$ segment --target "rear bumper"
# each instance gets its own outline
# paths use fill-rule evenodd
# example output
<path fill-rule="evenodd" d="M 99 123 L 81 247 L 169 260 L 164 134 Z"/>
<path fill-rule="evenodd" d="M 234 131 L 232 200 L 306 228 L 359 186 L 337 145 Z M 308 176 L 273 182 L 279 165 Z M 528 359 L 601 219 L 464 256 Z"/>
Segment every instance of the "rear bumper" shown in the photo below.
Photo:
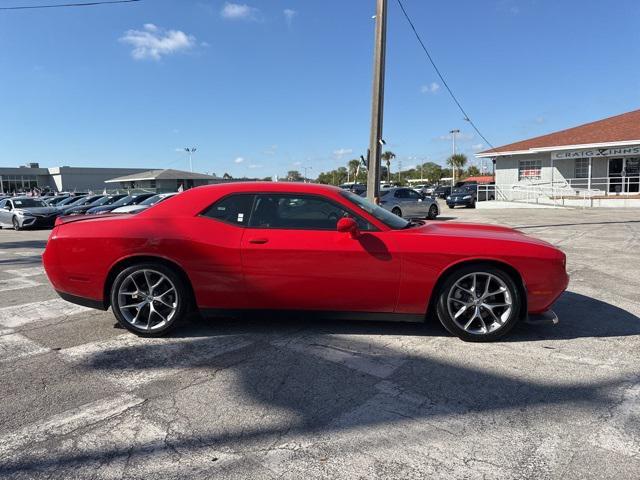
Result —
<path fill-rule="evenodd" d="M 56 293 L 63 299 L 71 303 L 91 308 L 102 310 L 107 310 L 108 308 L 103 301 L 99 300 L 92 299 L 71 294 L 56 290 Z"/>

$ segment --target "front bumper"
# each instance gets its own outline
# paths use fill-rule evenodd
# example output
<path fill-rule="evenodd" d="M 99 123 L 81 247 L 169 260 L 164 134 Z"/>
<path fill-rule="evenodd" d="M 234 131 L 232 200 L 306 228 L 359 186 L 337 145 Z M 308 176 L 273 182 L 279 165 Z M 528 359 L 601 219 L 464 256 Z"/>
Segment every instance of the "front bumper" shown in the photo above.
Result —
<path fill-rule="evenodd" d="M 445 203 L 449 206 L 468 206 L 473 204 L 473 198 L 468 199 L 464 199 L 460 198 L 461 199 L 455 199 L 451 198 L 453 199 L 447 199 Z"/>
<path fill-rule="evenodd" d="M 21 228 L 32 228 L 53 227 L 56 219 L 58 215 L 51 215 L 49 216 L 28 216 L 18 217 L 20 224 Z"/>

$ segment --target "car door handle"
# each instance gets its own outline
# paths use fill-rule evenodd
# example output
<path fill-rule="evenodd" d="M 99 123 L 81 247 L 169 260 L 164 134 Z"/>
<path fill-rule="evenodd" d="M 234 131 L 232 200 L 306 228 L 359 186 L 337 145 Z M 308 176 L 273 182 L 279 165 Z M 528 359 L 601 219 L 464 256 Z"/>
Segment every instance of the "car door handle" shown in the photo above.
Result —
<path fill-rule="evenodd" d="M 248 241 L 251 244 L 264 244 L 268 243 L 268 239 L 266 238 L 253 238 Z"/>

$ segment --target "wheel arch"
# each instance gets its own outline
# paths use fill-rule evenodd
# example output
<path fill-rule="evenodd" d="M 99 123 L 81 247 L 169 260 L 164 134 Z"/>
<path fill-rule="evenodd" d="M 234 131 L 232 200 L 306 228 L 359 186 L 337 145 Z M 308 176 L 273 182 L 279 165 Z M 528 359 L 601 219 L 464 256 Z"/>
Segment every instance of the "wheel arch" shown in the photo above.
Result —
<path fill-rule="evenodd" d="M 528 303 L 525 283 L 519 271 L 511 265 L 503 261 L 492 259 L 482 259 L 480 258 L 461 261 L 449 266 L 439 274 L 438 278 L 432 290 L 427 309 L 426 316 L 428 318 L 434 315 L 436 310 L 436 303 L 443 284 L 448 276 L 457 270 L 472 265 L 476 265 L 480 266 L 487 265 L 502 269 L 511 276 L 518 288 L 520 296 L 522 300 L 522 307 L 520 313 L 520 319 L 526 318 L 528 311 Z"/>
<path fill-rule="evenodd" d="M 112 265 L 106 278 L 103 289 L 103 296 L 105 309 L 110 306 L 111 290 L 113 283 L 120 272 L 125 269 L 136 264 L 151 262 L 161 264 L 175 271 L 183 280 L 189 295 L 190 304 L 192 308 L 198 308 L 195 299 L 195 293 L 191 282 L 184 268 L 176 262 L 161 256 L 149 255 L 133 255 L 121 259 Z"/>

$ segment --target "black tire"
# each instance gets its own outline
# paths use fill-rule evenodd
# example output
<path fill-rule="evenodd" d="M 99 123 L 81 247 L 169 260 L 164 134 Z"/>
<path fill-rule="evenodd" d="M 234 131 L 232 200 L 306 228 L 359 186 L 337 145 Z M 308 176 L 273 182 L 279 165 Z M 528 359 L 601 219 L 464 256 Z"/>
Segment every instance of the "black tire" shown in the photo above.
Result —
<path fill-rule="evenodd" d="M 114 314 L 119 323 L 128 330 L 140 336 L 147 337 L 157 337 L 165 335 L 182 322 L 190 311 L 191 303 L 190 291 L 184 282 L 183 276 L 179 274 L 173 269 L 161 263 L 151 262 L 145 262 L 130 266 L 121 271 L 116 277 L 112 285 L 110 295 L 111 306 Z M 164 275 L 171 283 L 175 290 L 175 297 L 170 297 L 172 301 L 175 301 L 175 312 L 167 323 L 159 328 L 152 330 L 147 330 L 132 324 L 123 313 L 118 297 L 118 293 L 121 285 L 132 273 L 141 272 L 144 270 L 154 272 Z M 140 288 L 144 291 L 144 286 Z"/>
<path fill-rule="evenodd" d="M 21 230 L 21 228 L 18 220 L 17 217 L 14 216 L 12 219 L 13 228 L 16 232 L 17 231 Z"/>
<path fill-rule="evenodd" d="M 432 205 L 431 205 L 429 209 L 427 218 L 432 220 L 436 218 L 438 214 L 438 209 L 436 205 L 434 204 Z"/>
<path fill-rule="evenodd" d="M 447 206 L 451 209 L 454 209 L 454 205 L 449 205 Z"/>
<path fill-rule="evenodd" d="M 400 208 L 396 207 L 394 207 L 391 212 L 392 213 L 400 217 L 402 217 L 402 212 Z"/>
<path fill-rule="evenodd" d="M 476 207 L 476 200 L 474 199 L 470 205 L 469 204 L 468 208 L 475 209 Z"/>
<path fill-rule="evenodd" d="M 437 314 L 438 318 L 447 331 L 465 341 L 472 342 L 488 342 L 498 340 L 508 333 L 520 319 L 523 302 L 518 286 L 512 276 L 501 269 L 489 264 L 475 264 L 460 267 L 448 275 L 437 292 Z M 501 320 L 501 326 L 491 319 L 486 308 L 475 310 L 482 312 L 486 315 L 484 319 L 492 322 L 491 327 L 497 324 L 494 330 L 483 332 L 476 332 L 468 331 L 456 323 L 447 304 L 449 296 L 458 281 L 463 280 L 475 273 L 491 275 L 501 280 L 508 290 L 508 295 L 512 302 L 510 311 L 506 308 L 501 312 L 497 310 Z M 471 326 L 485 325 L 486 322 L 481 323 L 477 320 Z M 479 290 L 483 290 L 482 283 L 478 283 Z M 495 296 L 486 299 L 501 300 Z M 508 315 L 506 319 L 501 319 L 504 314 Z M 499 285 L 494 278 L 493 285 Z M 460 322 L 469 320 L 466 316 Z M 463 303 L 458 302 L 451 305 L 458 305 Z M 497 295 L 504 295 L 506 299 L 506 294 L 501 293 Z M 464 311 L 465 315 L 472 312 Z M 476 308 L 472 306 L 467 308 Z"/>

